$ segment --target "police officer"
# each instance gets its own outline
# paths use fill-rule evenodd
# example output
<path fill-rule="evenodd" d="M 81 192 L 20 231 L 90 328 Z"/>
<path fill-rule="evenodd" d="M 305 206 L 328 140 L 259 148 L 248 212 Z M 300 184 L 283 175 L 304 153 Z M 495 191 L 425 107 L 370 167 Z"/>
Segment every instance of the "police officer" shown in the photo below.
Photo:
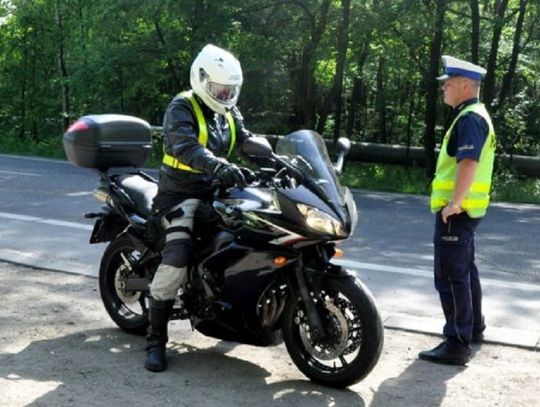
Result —
<path fill-rule="evenodd" d="M 446 322 L 443 331 L 446 340 L 433 349 L 419 353 L 419 358 L 438 363 L 464 365 L 469 361 L 471 353 L 470 343 L 482 342 L 485 327 L 481 304 L 482 294 L 475 258 L 474 233 L 488 207 L 494 159 L 496 138 L 490 117 L 483 104 L 479 102 L 479 92 L 481 80 L 487 71 L 481 67 L 450 56 L 442 56 L 446 73 L 437 79 L 443 81 L 444 102 L 453 108 L 453 120 L 444 137 L 437 163 L 436 172 L 432 187 L 431 209 L 436 215 L 434 239 L 434 272 L 435 286 L 439 294 Z"/>
<path fill-rule="evenodd" d="M 162 253 L 162 262 L 156 272 L 150 288 L 149 309 L 149 332 L 147 338 L 147 355 L 144 368 L 154 372 L 164 371 L 167 367 L 165 348 L 167 341 L 167 325 L 178 291 L 186 282 L 188 253 L 190 249 L 194 215 L 200 203 L 210 198 L 212 180 L 216 178 L 226 187 L 236 185 L 245 186 L 247 177 L 252 175 L 248 170 L 240 168 L 226 159 L 233 150 L 236 141 L 241 142 L 251 135 L 243 126 L 242 117 L 236 106 L 243 79 L 240 63 L 232 54 L 209 43 L 200 52 L 191 65 L 190 75 L 191 90 L 180 94 L 171 101 L 164 115 L 164 154 L 159 176 L 158 194 L 154 200 L 154 212 L 158 214 L 165 231 L 165 243 Z"/>

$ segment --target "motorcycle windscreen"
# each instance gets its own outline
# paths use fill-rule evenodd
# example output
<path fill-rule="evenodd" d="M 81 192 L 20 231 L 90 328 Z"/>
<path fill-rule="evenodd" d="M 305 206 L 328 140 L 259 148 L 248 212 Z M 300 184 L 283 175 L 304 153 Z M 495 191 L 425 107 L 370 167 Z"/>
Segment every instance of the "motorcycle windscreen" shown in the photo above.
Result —
<path fill-rule="evenodd" d="M 319 134 L 310 130 L 299 130 L 288 135 L 278 141 L 275 150 L 276 154 L 287 157 L 289 162 L 299 169 L 310 181 L 316 189 L 314 192 L 322 198 L 331 203 L 334 208 L 342 208 L 345 204 L 345 189 L 340 185 L 332 163 L 329 157 L 325 142 Z"/>

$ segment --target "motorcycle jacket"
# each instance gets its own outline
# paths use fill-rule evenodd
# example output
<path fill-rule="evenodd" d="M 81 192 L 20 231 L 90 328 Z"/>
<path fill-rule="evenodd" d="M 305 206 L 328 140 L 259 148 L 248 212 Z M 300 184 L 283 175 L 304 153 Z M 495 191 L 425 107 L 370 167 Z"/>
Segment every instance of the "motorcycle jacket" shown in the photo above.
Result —
<path fill-rule="evenodd" d="M 159 175 L 159 192 L 156 203 L 158 208 L 174 204 L 173 200 L 178 204 L 178 198 L 195 197 L 206 198 L 211 191 L 211 183 L 213 171 L 223 158 L 227 158 L 229 154 L 233 149 L 235 143 L 241 143 L 252 134 L 244 128 L 242 115 L 236 107 L 231 110 L 231 114 L 228 118 L 212 111 L 195 95 L 190 92 L 186 92 L 178 95 L 171 101 L 164 115 L 163 128 L 164 136 L 163 140 L 164 158 Z M 176 199 L 168 199 L 169 203 L 161 202 L 165 196 L 175 196 Z"/>

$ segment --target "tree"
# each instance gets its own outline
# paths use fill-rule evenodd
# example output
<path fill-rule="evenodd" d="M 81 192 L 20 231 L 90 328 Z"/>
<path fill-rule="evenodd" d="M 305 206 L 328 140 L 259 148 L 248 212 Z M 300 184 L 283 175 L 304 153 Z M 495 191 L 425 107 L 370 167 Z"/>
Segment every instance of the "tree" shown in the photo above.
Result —
<path fill-rule="evenodd" d="M 484 103 L 489 106 L 491 106 L 495 97 L 496 91 L 495 86 L 497 59 L 501 35 L 504 25 L 504 19 L 508 3 L 508 0 L 496 0 L 496 12 L 494 17 L 493 32 L 491 43 L 490 51 L 487 64 L 487 72 L 485 78 L 483 87 L 484 89 Z"/>
<path fill-rule="evenodd" d="M 523 27 L 528 0 L 520 0 L 519 11 L 514 36 L 511 56 L 508 68 L 503 78 L 498 100 L 494 110 L 499 110 L 502 106 L 504 101 L 509 95 L 511 86 L 515 73 L 519 55 L 521 51 L 521 40 L 523 29 Z"/>
<path fill-rule="evenodd" d="M 341 125 L 342 101 L 343 82 L 346 58 L 348 46 L 350 11 L 350 0 L 341 0 L 342 17 L 338 27 L 336 38 L 337 38 L 336 45 L 337 50 L 336 71 L 331 89 L 324 101 L 319 114 L 319 118 L 317 126 L 317 131 L 322 134 L 324 131 L 326 120 L 332 104 L 335 108 L 335 114 L 334 133 L 333 138 L 335 143 L 339 137 Z"/>
<path fill-rule="evenodd" d="M 69 126 L 70 122 L 69 77 L 67 70 L 65 57 L 64 28 L 62 11 L 58 0 L 55 0 L 54 9 L 57 32 L 57 55 L 58 71 L 60 79 L 61 88 L 62 106 L 61 118 L 62 122 L 62 130 L 65 131 Z"/>
<path fill-rule="evenodd" d="M 480 32 L 480 16 L 478 0 L 470 0 L 471 18 L 471 62 L 475 64 L 479 64 L 479 54 Z"/>
<path fill-rule="evenodd" d="M 441 56 L 441 50 L 443 35 L 443 30 L 446 7 L 446 0 L 435 0 L 435 17 L 433 21 L 433 30 L 434 34 L 430 49 L 430 64 L 424 79 L 426 86 L 426 105 L 425 122 L 424 143 L 426 158 L 426 173 L 428 177 L 433 175 L 435 170 L 435 127 L 437 115 L 437 92 L 438 86 L 436 78 L 439 71 L 439 63 Z"/>
<path fill-rule="evenodd" d="M 302 124 L 309 128 L 314 128 L 316 123 L 316 94 L 314 74 L 315 54 L 316 50 L 320 43 L 327 26 L 328 16 L 331 4 L 331 0 L 322 0 L 318 8 L 317 13 L 313 13 L 302 0 L 291 0 L 291 3 L 301 8 L 308 25 L 308 34 L 304 39 L 298 59 L 294 63 L 298 68 L 293 70 L 292 75 L 297 86 L 295 92 L 296 124 Z"/>

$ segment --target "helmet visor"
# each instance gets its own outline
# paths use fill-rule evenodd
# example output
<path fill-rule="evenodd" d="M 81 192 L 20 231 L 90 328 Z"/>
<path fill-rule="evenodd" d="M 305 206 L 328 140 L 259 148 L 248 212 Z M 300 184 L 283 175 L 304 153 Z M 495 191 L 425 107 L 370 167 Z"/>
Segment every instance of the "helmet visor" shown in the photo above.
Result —
<path fill-rule="evenodd" d="M 221 103 L 227 104 L 231 103 L 235 103 L 240 91 L 240 85 L 226 85 L 213 82 L 208 82 L 206 88 L 209 95 L 214 99 Z"/>

